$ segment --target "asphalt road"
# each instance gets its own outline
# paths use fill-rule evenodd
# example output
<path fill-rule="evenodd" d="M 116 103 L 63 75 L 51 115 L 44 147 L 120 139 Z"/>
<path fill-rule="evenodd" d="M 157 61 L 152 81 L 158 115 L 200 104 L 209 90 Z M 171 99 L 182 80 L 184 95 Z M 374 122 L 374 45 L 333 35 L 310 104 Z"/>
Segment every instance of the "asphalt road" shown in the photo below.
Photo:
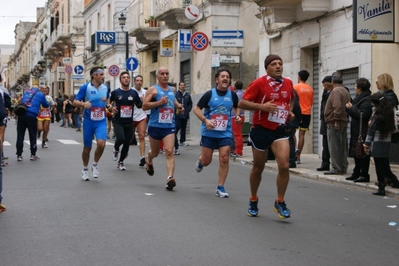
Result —
<path fill-rule="evenodd" d="M 399 265 L 399 226 L 389 226 L 389 222 L 399 222 L 399 209 L 390 207 L 398 205 L 398 198 L 371 197 L 369 192 L 347 187 L 292 176 L 286 196 L 287 206 L 292 210 L 292 218 L 284 220 L 279 219 L 272 207 L 276 196 L 275 173 L 265 171 L 259 194 L 260 217 L 254 218 L 246 215 L 249 193 L 248 175 L 251 168 L 238 162 L 231 162 L 229 175 L 225 187 L 231 198 L 225 199 L 214 197 L 214 190 L 217 184 L 217 158 L 199 174 L 194 169 L 194 164 L 200 152 L 200 146 L 196 144 L 181 148 L 182 155 L 176 157 L 175 177 L 178 185 L 173 192 L 165 190 L 166 174 L 163 154 L 154 160 L 155 175 L 151 177 L 139 165 L 138 146 L 131 146 L 129 157 L 125 160 L 126 172 L 119 171 L 111 157 L 112 145 L 108 145 L 99 164 L 100 178 L 85 182 L 80 179 L 81 166 L 82 135 L 72 129 L 59 128 L 59 124 L 52 124 L 48 149 L 39 148 L 38 153 L 42 160 L 34 162 L 29 161 L 29 145 L 25 144 L 24 161 L 17 163 L 15 153 L 16 127 L 12 120 L 7 127 L 5 152 L 11 165 L 3 169 L 3 202 L 9 210 L 0 214 L 0 266 L 111 265 L 343 265 Z M 77 144 L 65 144 L 65 140 L 76 141 Z"/>

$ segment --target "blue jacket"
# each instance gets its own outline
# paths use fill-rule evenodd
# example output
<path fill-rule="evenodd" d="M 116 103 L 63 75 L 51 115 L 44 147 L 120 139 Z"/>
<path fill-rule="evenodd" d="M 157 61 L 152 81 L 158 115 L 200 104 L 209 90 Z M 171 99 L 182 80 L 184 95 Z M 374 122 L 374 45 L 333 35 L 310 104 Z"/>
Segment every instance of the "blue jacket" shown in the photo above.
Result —
<path fill-rule="evenodd" d="M 28 89 L 30 90 L 25 91 L 22 97 L 21 102 L 27 104 L 27 115 L 36 117 L 39 114 L 40 106 L 47 108 L 49 107 L 49 104 L 45 97 L 45 95 L 41 92 L 40 92 L 38 88 L 32 87 L 34 88 Z M 29 99 L 31 98 L 34 93 L 36 93 L 35 94 L 30 102 L 28 103 Z"/>

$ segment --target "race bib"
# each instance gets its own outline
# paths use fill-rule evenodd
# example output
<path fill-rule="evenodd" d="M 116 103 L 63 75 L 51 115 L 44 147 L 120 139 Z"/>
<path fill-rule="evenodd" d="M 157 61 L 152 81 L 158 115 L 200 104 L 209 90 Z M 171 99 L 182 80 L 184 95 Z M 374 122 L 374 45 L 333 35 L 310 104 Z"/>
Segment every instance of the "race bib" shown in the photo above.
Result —
<path fill-rule="evenodd" d="M 158 123 L 172 123 L 173 121 L 174 112 L 173 108 L 160 108 L 159 114 Z"/>
<path fill-rule="evenodd" d="M 39 116 L 42 117 L 50 117 L 50 111 L 47 109 L 41 109 L 40 112 Z"/>
<path fill-rule="evenodd" d="M 133 113 L 132 110 L 133 112 L 133 107 L 131 106 L 120 106 L 120 117 L 123 118 L 131 118 Z"/>
<path fill-rule="evenodd" d="M 219 114 L 212 114 L 211 116 L 211 120 L 214 127 L 214 129 L 212 130 L 219 131 L 226 131 L 228 122 L 228 117 L 227 115 Z"/>
<path fill-rule="evenodd" d="M 284 109 L 282 106 L 279 106 L 277 111 L 274 112 L 270 112 L 268 116 L 268 120 L 272 122 L 274 122 L 280 124 L 285 124 L 286 121 L 288 117 L 289 113 L 289 111 Z"/>
<path fill-rule="evenodd" d="M 90 111 L 90 116 L 91 120 L 95 121 L 99 121 L 105 119 L 105 109 L 104 107 L 101 107 L 97 108 L 91 108 Z"/>

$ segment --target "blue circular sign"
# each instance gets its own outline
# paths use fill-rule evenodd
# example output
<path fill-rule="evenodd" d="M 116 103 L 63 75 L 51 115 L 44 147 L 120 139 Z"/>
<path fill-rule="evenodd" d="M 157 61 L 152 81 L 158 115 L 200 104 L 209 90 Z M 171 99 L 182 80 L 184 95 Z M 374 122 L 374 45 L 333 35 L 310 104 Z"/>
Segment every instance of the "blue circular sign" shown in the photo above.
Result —
<path fill-rule="evenodd" d="M 137 69 L 138 65 L 138 61 L 135 57 L 131 57 L 126 60 L 126 67 L 129 71 L 133 71 Z"/>
<path fill-rule="evenodd" d="M 76 65 L 74 68 L 75 75 L 76 74 L 80 74 L 78 75 L 83 74 L 84 69 L 82 65 Z"/>

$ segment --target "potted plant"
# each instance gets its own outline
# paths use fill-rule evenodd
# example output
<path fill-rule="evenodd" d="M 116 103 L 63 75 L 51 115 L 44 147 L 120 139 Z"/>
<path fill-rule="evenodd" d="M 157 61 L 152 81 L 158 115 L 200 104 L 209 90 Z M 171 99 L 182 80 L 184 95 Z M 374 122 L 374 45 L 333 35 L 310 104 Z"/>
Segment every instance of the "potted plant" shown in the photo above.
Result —
<path fill-rule="evenodd" d="M 157 21 L 156 21 L 154 16 L 151 16 L 147 19 L 145 19 L 145 23 L 148 23 L 150 27 L 157 27 Z"/>

